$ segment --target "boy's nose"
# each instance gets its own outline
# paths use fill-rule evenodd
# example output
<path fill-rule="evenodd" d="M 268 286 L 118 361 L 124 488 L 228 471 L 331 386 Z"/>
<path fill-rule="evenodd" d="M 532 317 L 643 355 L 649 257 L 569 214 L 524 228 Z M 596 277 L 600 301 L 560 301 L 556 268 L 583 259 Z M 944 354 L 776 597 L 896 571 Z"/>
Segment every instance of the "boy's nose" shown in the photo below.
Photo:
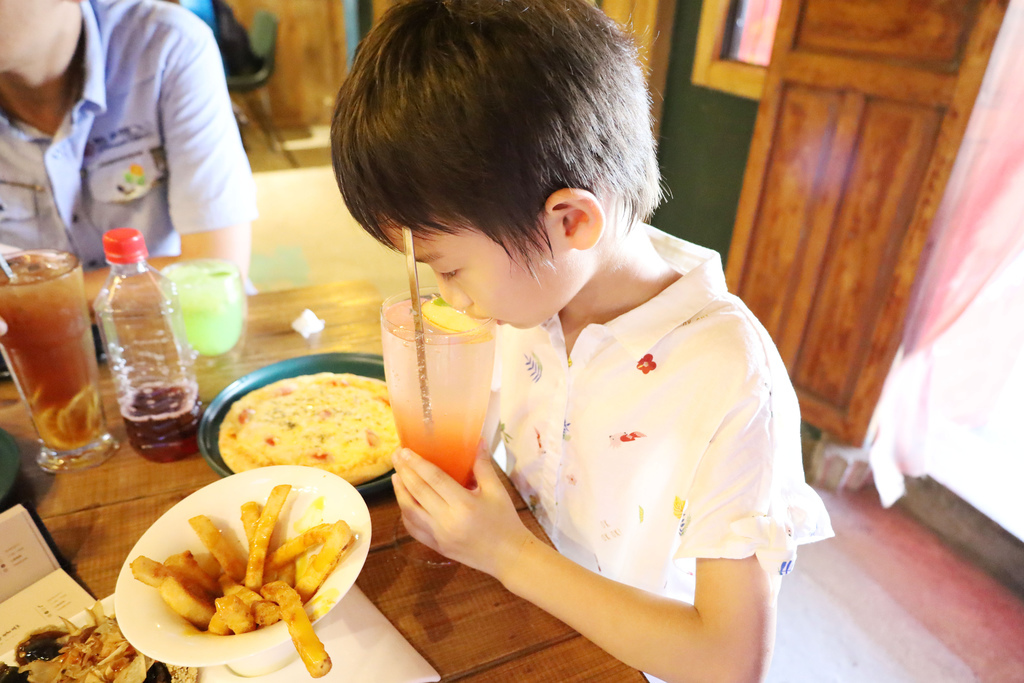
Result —
<path fill-rule="evenodd" d="M 443 299 L 451 306 L 462 311 L 466 311 L 472 304 L 472 300 L 461 291 L 458 287 L 453 285 L 438 278 L 438 288 Z"/>

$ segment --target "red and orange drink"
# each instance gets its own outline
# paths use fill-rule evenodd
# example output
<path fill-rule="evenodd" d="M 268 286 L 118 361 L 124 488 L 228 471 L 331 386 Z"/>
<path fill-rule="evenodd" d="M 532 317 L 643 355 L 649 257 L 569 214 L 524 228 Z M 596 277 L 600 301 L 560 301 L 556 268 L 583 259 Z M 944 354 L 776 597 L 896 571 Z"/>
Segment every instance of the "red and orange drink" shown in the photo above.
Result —
<path fill-rule="evenodd" d="M 14 274 L 13 280 L 0 272 L 0 315 L 7 323 L 8 331 L 0 340 L 3 355 L 29 411 L 42 446 L 37 462 L 44 470 L 55 471 L 85 468 L 102 462 L 114 452 L 116 445 L 106 428 L 98 385 L 98 368 L 83 283 L 82 269 L 75 255 L 53 250 L 36 250 L 17 253 L 6 257 Z"/>
<path fill-rule="evenodd" d="M 413 317 L 409 294 L 394 296 L 385 301 L 381 310 L 382 337 L 385 372 L 392 406 L 401 443 L 439 467 L 464 486 L 469 482 L 490 398 L 495 350 L 496 323 L 492 320 L 477 320 L 451 309 L 441 316 L 431 316 L 428 311 L 439 309 L 432 290 L 420 290 L 424 313 L 424 340 L 429 420 L 424 415 Z"/>

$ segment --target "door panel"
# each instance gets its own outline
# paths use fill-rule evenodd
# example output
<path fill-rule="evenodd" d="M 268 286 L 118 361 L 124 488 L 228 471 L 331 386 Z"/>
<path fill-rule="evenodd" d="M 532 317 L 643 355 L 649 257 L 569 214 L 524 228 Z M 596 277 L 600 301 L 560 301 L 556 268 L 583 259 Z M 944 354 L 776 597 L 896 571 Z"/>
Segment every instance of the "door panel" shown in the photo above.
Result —
<path fill-rule="evenodd" d="M 897 349 L 916 267 L 975 98 L 1008 0 L 785 0 L 753 139 L 726 272 L 731 289 L 745 300 L 776 341 L 798 391 L 805 420 L 850 443 L 862 444 L 886 374 Z"/>
<path fill-rule="evenodd" d="M 793 230 L 763 229 L 753 235 L 752 248 L 760 257 L 759 268 L 746 272 L 742 285 L 745 300 L 752 308 L 767 313 L 760 320 L 776 339 L 787 323 L 790 308 L 772 305 L 782 287 L 783 298 L 791 302 L 797 293 L 795 289 L 804 259 L 809 232 L 806 228 L 818 191 L 817 185 L 822 166 L 827 164 L 841 100 L 839 93 L 796 86 L 784 92 L 775 138 L 776 144 L 765 181 L 760 219 L 764 225 L 801 227 Z"/>
<path fill-rule="evenodd" d="M 896 59 L 939 67 L 945 66 L 954 71 L 977 15 L 977 2 L 947 1 L 942 2 L 873 0 L 808 0 L 794 43 L 800 51 L 843 52 L 860 57 L 877 58 L 889 62 Z"/>
<path fill-rule="evenodd" d="M 902 241 L 906 235 L 913 206 L 908 199 L 917 195 L 937 132 L 938 114 L 933 110 L 876 100 L 865 105 L 861 119 L 859 140 L 848 161 L 850 171 L 843 193 L 843 201 L 830 228 L 830 243 L 821 272 L 817 296 L 807 323 L 807 332 L 791 369 L 804 391 L 846 410 L 855 390 L 858 368 L 864 364 L 870 345 L 870 337 L 891 284 L 891 277 Z"/>

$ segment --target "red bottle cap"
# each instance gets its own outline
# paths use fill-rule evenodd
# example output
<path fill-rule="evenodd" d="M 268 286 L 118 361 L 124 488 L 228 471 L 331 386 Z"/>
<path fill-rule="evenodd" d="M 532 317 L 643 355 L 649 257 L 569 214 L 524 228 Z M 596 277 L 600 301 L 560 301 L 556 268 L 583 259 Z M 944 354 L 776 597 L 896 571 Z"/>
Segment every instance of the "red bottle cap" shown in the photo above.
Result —
<path fill-rule="evenodd" d="M 140 262 L 148 257 L 148 251 L 143 236 L 136 228 L 115 228 L 104 233 L 103 238 L 104 253 L 107 261 L 111 263 L 122 264 Z"/>

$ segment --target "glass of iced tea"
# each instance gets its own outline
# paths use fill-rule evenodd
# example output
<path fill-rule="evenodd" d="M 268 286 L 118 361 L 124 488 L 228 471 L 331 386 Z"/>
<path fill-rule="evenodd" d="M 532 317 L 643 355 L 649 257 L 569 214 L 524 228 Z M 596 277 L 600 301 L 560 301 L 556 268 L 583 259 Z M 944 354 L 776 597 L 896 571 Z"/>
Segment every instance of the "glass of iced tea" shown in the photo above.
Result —
<path fill-rule="evenodd" d="M 0 271 L 0 316 L 7 322 L 8 330 L 0 339 L 0 349 L 27 406 L 41 444 L 37 462 L 46 471 L 60 471 L 82 469 L 98 464 L 114 453 L 117 444 L 106 429 L 98 383 L 98 367 L 83 283 L 82 269 L 75 255 L 53 250 L 34 250 L 11 254 L 6 258 L 15 277 L 9 278 Z"/>
<path fill-rule="evenodd" d="M 389 395 L 401 443 L 436 465 L 465 487 L 469 484 L 491 395 L 495 349 L 496 321 L 475 319 L 447 306 L 434 288 L 420 288 L 420 298 L 424 324 L 424 358 L 428 390 L 424 396 L 421 392 L 420 369 L 411 301 L 409 293 L 392 296 L 382 304 L 381 319 L 384 366 Z M 445 559 L 417 544 L 420 558 L 433 563 L 443 563 Z"/>

